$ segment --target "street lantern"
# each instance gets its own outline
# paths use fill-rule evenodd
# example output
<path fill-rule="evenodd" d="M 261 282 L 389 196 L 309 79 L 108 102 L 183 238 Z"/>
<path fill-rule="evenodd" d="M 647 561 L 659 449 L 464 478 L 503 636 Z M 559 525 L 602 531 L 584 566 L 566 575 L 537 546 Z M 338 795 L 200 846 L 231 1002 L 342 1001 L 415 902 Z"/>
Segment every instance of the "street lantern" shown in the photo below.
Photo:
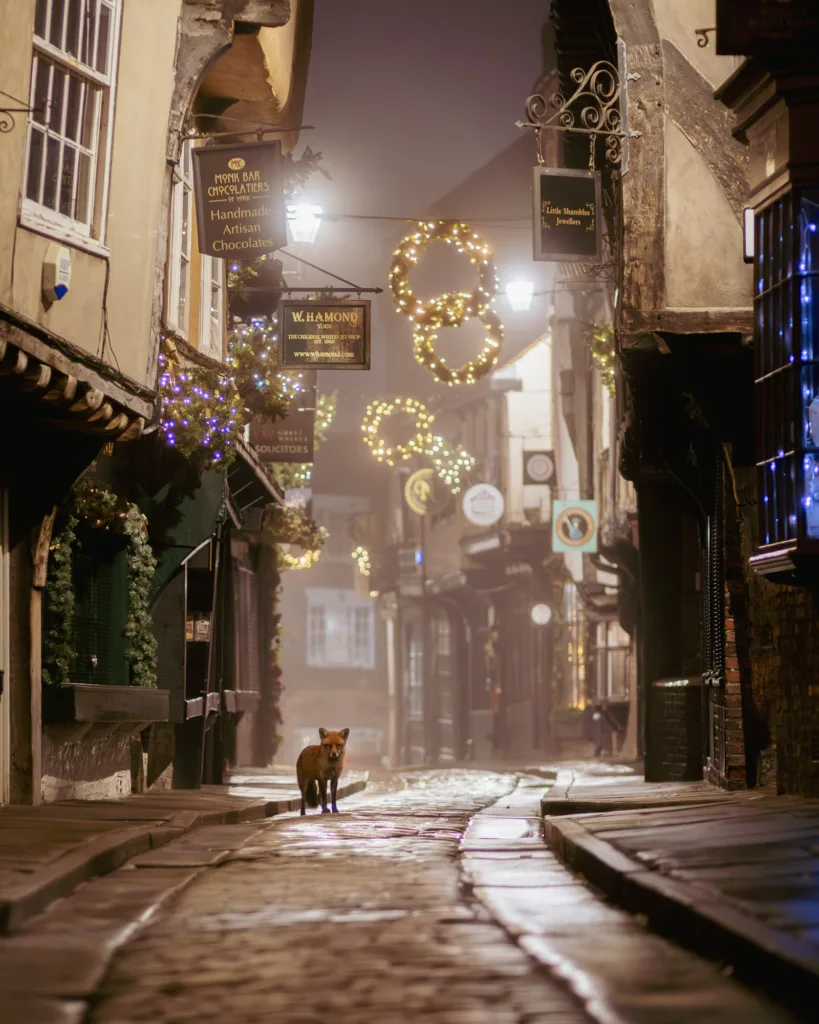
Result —
<path fill-rule="evenodd" d="M 322 207 L 305 203 L 287 206 L 287 218 L 291 242 L 311 245 L 315 244 L 321 221 Z"/>
<path fill-rule="evenodd" d="M 522 281 L 518 280 L 508 282 L 505 287 L 506 295 L 510 303 L 512 310 L 516 312 L 524 312 L 529 310 L 531 306 L 534 292 L 534 284 L 530 281 Z"/>

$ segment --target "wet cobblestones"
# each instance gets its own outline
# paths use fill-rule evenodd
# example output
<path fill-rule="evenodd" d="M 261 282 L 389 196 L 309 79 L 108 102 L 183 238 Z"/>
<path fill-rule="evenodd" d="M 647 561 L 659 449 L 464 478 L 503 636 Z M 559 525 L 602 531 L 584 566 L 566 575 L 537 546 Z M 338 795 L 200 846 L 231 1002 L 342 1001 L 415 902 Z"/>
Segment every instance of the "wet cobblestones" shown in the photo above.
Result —
<path fill-rule="evenodd" d="M 507 793 L 515 782 L 511 776 L 451 772 L 414 780 L 412 789 L 370 794 L 347 802 L 348 813 L 278 821 L 190 886 L 154 925 L 118 955 L 98 994 L 91 1018 L 96 1024 L 177 1023 L 192 1021 L 241 1021 L 250 1024 L 315 1024 L 371 1021 L 388 1024 L 417 1019 L 444 1024 L 577 1024 L 589 1019 L 562 987 L 543 976 L 534 961 L 515 945 L 480 906 L 460 890 L 457 851 L 470 815 Z"/>

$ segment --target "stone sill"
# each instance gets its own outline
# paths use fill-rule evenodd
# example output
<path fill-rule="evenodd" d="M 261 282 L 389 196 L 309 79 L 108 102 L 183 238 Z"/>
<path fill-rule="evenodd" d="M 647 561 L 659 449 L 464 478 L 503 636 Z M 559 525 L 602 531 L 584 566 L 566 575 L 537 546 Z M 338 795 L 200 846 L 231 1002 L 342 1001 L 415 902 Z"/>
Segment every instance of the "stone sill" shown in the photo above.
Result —
<path fill-rule="evenodd" d="M 70 722 L 98 724 L 127 725 L 169 721 L 169 691 L 139 687 L 92 684 L 69 684 L 56 687 L 44 687 L 42 693 L 43 725 Z"/>

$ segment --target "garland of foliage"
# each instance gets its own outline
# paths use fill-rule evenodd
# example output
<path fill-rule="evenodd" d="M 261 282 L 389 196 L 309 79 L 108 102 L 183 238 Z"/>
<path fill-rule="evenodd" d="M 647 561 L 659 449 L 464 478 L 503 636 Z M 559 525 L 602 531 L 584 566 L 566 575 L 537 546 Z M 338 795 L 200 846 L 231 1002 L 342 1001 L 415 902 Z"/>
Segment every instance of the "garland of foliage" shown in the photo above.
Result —
<path fill-rule="evenodd" d="M 216 370 L 198 366 L 183 368 L 175 364 L 176 347 L 172 340 L 165 338 L 159 356 L 160 369 L 159 388 L 162 398 L 162 415 L 161 426 L 165 442 L 182 453 L 186 458 L 201 462 L 203 469 L 217 464 L 228 465 L 235 457 L 237 441 L 242 438 L 243 426 L 240 409 L 241 402 L 232 379 Z"/>
<path fill-rule="evenodd" d="M 73 509 L 70 505 L 66 511 L 64 525 L 51 545 L 47 571 L 47 590 L 50 625 L 44 644 L 42 678 L 45 685 L 58 685 L 68 681 L 75 654 L 73 643 L 73 625 L 75 609 L 75 598 L 73 584 L 73 549 L 78 521 Z"/>
<path fill-rule="evenodd" d="M 612 327 L 606 326 L 593 325 L 587 333 L 587 342 L 594 365 L 600 373 L 602 383 L 610 395 L 614 395 L 616 390 L 616 380 L 614 331 Z"/>
<path fill-rule="evenodd" d="M 135 685 L 151 688 L 156 687 L 157 641 L 153 632 L 150 608 L 150 597 L 157 563 L 147 537 L 146 519 L 136 504 L 130 504 L 123 525 L 123 533 L 128 541 L 127 557 L 129 590 L 128 597 L 128 608 L 124 632 L 126 641 L 126 657 L 130 664 Z"/>
<path fill-rule="evenodd" d="M 277 320 L 275 316 L 268 320 L 264 318 L 254 319 L 250 325 L 240 320 L 235 321 L 228 338 L 227 362 L 233 372 L 232 379 L 247 412 L 251 416 L 261 416 L 273 422 L 287 417 L 291 400 L 304 388 L 304 373 L 296 371 L 278 372 L 277 367 Z"/>
<path fill-rule="evenodd" d="M 271 617 L 272 635 L 272 641 L 270 645 L 270 661 L 271 699 L 273 707 L 273 713 L 274 733 L 272 739 L 272 757 L 276 754 L 283 741 L 277 727 L 283 724 L 284 720 L 281 707 L 281 700 L 284 690 L 282 680 L 283 672 L 281 666 L 281 639 L 283 632 L 281 625 L 281 614 L 279 610 L 281 598 L 281 567 L 277 564 L 275 571 L 275 578 L 273 584 L 273 613 Z"/>
<path fill-rule="evenodd" d="M 293 568 L 297 569 L 308 568 L 317 562 L 328 535 L 326 529 L 320 525 L 301 508 L 295 506 L 276 504 L 268 507 L 266 523 L 267 528 L 274 536 L 278 545 L 291 545 L 303 548 L 305 552 L 300 556 L 295 556 L 287 552 L 278 551 L 277 559 L 280 569 Z"/>
<path fill-rule="evenodd" d="M 128 586 L 128 608 L 125 625 L 126 657 L 130 665 L 135 685 L 150 688 L 156 686 L 156 661 L 157 643 L 153 634 L 150 610 L 150 595 L 156 567 L 156 561 L 147 538 L 145 517 L 137 505 L 125 502 L 106 487 L 84 480 L 74 490 L 63 511 L 65 518 L 63 527 L 51 546 L 47 577 L 48 610 L 51 624 L 45 639 L 42 677 L 45 685 L 68 684 L 76 655 L 73 639 L 75 604 L 73 573 L 73 549 L 77 539 L 77 528 L 82 522 L 91 529 L 118 532 L 127 539 Z"/>

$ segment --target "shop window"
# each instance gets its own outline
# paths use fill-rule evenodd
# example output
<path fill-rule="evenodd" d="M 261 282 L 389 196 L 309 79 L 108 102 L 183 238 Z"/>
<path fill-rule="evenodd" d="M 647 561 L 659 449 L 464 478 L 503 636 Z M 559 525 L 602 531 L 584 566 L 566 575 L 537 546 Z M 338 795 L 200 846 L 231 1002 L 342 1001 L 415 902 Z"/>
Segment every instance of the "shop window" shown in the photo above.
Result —
<path fill-rule="evenodd" d="M 815 311 L 819 298 L 819 190 L 792 191 L 756 213 L 755 235 L 756 399 L 760 546 L 815 549 L 819 536 L 819 335 L 819 322 Z M 755 566 L 763 568 L 762 560 L 754 559 Z"/>
<path fill-rule="evenodd" d="M 76 683 L 129 684 L 128 667 L 125 658 L 124 631 L 127 608 L 127 562 L 121 545 L 111 538 L 92 533 L 80 540 L 73 554 L 73 580 L 75 600 L 72 643 L 76 654 L 71 670 L 71 681 Z"/>
<path fill-rule="evenodd" d="M 410 718 L 421 718 L 423 714 L 423 647 L 420 638 L 416 636 L 411 636 L 408 645 L 408 660 L 406 678 L 407 706 L 407 712 Z"/>
<path fill-rule="evenodd" d="M 28 119 L 25 179 L 20 221 L 45 233 L 70 241 L 103 241 L 111 152 L 112 122 L 121 0 L 37 0 L 36 7 L 30 94 L 31 112 Z"/>
<path fill-rule="evenodd" d="M 202 278 L 201 293 L 202 299 L 200 317 L 200 336 L 199 349 L 215 359 L 221 360 L 223 355 L 223 341 L 225 325 L 224 308 L 224 261 L 207 255 L 202 257 Z"/>
<path fill-rule="evenodd" d="M 629 636 L 616 621 L 601 621 L 596 624 L 597 688 L 598 696 L 604 698 L 622 698 L 628 696 L 631 652 L 631 644 Z"/>

